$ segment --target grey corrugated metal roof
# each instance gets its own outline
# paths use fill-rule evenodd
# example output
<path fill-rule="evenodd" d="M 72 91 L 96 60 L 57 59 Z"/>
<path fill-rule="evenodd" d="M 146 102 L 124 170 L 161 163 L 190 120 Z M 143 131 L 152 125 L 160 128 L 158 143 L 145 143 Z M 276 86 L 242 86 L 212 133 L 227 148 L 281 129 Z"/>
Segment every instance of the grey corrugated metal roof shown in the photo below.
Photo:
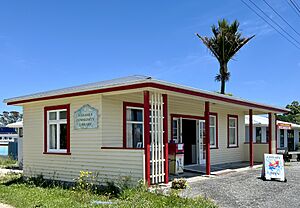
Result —
<path fill-rule="evenodd" d="M 113 87 L 124 86 L 133 84 L 144 83 L 152 83 L 161 84 L 177 88 L 196 92 L 204 94 L 209 95 L 222 99 L 229 99 L 233 101 L 240 101 L 251 104 L 255 105 L 268 107 L 270 108 L 274 108 L 281 112 L 286 112 L 287 109 L 264 104 L 246 100 L 241 98 L 225 95 L 219 94 L 219 93 L 202 90 L 190 87 L 180 85 L 160 80 L 154 79 L 149 76 L 135 75 L 133 76 L 124 77 L 105 81 L 104 81 L 87 84 L 66 88 L 55 90 L 38 93 L 7 99 L 4 100 L 5 103 L 9 103 L 26 101 L 33 99 L 45 98 L 58 95 L 65 95 L 74 93 L 78 93 L 88 91 L 99 90 Z"/>
<path fill-rule="evenodd" d="M 132 75 L 134 76 L 129 76 L 103 81 L 86 84 L 71 87 L 54 90 L 36 93 L 23 96 L 15 97 L 7 99 L 6 98 L 3 102 L 5 103 L 28 99 L 45 97 L 63 94 L 67 94 L 70 93 L 88 91 L 93 90 L 122 85 L 137 83 L 147 80 L 151 79 L 152 78 L 148 76 L 138 75 Z"/>

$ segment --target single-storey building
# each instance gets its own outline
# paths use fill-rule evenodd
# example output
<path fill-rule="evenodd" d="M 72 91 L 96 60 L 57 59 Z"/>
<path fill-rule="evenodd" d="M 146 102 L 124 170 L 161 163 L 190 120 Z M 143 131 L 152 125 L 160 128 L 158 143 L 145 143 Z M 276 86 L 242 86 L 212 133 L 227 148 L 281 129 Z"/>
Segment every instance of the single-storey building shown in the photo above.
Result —
<path fill-rule="evenodd" d="M 24 140 L 24 176 L 33 176 L 41 174 L 47 178 L 71 181 L 78 176 L 80 170 L 87 170 L 98 173 L 103 179 L 114 179 L 120 176 L 128 175 L 137 180 L 144 179 L 149 184 L 166 183 L 169 179 L 169 153 L 180 151 L 184 156 L 184 166 L 194 165 L 205 166 L 205 171 L 207 175 L 211 174 L 211 165 L 233 162 L 249 161 L 249 165 L 253 167 L 253 132 L 250 130 L 250 142 L 245 144 L 245 115 L 250 115 L 250 126 L 253 126 L 252 115 L 259 114 L 269 114 L 269 140 L 267 152 L 275 153 L 275 114 L 288 112 L 285 108 L 276 107 L 216 93 L 201 90 L 159 80 L 144 76 L 132 76 L 128 77 L 28 95 L 4 100 L 9 105 L 23 106 Z M 178 149 L 174 151 L 174 143 L 179 143 Z M 169 144 L 172 148 L 168 148 Z"/>
<path fill-rule="evenodd" d="M 277 149 L 280 148 L 287 148 L 289 152 L 290 151 L 294 151 L 298 149 L 299 145 L 300 125 L 293 123 L 276 120 L 277 127 L 276 136 L 277 134 L 276 143 Z M 268 142 L 268 130 L 269 132 L 268 125 L 268 118 L 261 116 L 254 115 L 253 118 L 253 135 L 254 133 L 253 143 L 262 146 L 267 146 Z M 245 134 L 246 142 L 249 142 L 249 116 L 246 116 L 245 119 L 246 129 Z"/>
<path fill-rule="evenodd" d="M 23 162 L 23 121 L 21 121 L 23 120 L 8 124 L 5 126 L 7 127 L 14 130 L 18 135 L 18 136 L 15 142 L 16 148 L 16 157 L 14 158 L 17 158 L 19 167 L 22 168 Z"/>

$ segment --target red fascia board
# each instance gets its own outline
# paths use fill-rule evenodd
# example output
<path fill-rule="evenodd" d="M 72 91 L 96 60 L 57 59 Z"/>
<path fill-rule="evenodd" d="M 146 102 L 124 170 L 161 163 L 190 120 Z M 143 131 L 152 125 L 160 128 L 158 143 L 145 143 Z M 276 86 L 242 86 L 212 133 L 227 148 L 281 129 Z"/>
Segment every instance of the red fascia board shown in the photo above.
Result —
<path fill-rule="evenodd" d="M 65 94 L 49 96 L 45 97 L 27 99 L 16 101 L 9 102 L 6 104 L 10 105 L 13 105 L 30 102 L 40 101 L 45 100 L 62 98 L 87 95 L 101 93 L 126 90 L 150 87 L 185 94 L 216 100 L 230 103 L 249 107 L 254 108 L 258 108 L 273 111 L 285 113 L 289 111 L 269 106 L 247 102 L 248 101 L 237 100 L 230 98 L 214 95 L 182 88 L 163 84 L 152 82 L 148 82 L 144 83 L 141 83 L 133 84 L 122 86 L 111 87 L 103 89 L 92 90 L 81 92 L 77 92 Z"/>

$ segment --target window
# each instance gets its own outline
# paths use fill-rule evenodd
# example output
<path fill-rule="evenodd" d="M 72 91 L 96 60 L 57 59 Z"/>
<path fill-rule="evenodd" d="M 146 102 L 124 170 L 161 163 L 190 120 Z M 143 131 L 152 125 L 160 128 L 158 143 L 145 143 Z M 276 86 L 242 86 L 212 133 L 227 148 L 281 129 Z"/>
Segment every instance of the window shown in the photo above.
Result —
<path fill-rule="evenodd" d="M 126 147 L 129 148 L 143 148 L 144 146 L 144 131 L 143 112 L 143 108 L 141 107 L 136 107 L 126 106 Z"/>
<path fill-rule="evenodd" d="M 45 143 L 44 152 L 47 153 L 70 153 L 70 131 L 69 124 L 70 126 L 69 115 L 69 105 L 64 105 L 60 106 L 57 106 L 45 107 Z"/>
<path fill-rule="evenodd" d="M 280 147 L 284 147 L 284 129 L 280 129 Z"/>
<path fill-rule="evenodd" d="M 172 129 L 173 127 L 172 132 L 172 138 L 175 143 L 181 143 L 179 139 L 179 133 L 180 129 L 179 131 L 180 125 L 180 119 L 178 118 L 173 118 Z"/>
<path fill-rule="evenodd" d="M 213 115 L 210 115 L 210 147 L 213 148 L 218 148 L 218 144 L 217 137 L 218 137 L 217 132 L 217 114 L 214 113 Z"/>
<path fill-rule="evenodd" d="M 238 116 L 232 115 L 228 115 L 228 147 L 238 147 Z"/>
<path fill-rule="evenodd" d="M 250 135 L 249 130 L 249 126 L 246 126 L 245 129 L 245 142 L 247 143 L 251 142 L 249 140 Z"/>
<path fill-rule="evenodd" d="M 23 128 L 19 128 L 19 132 L 18 132 L 20 137 L 23 137 Z"/>
<path fill-rule="evenodd" d="M 270 142 L 269 141 L 269 127 L 266 127 L 266 143 Z"/>
<path fill-rule="evenodd" d="M 256 143 L 261 143 L 262 141 L 262 128 L 260 127 L 256 127 Z"/>

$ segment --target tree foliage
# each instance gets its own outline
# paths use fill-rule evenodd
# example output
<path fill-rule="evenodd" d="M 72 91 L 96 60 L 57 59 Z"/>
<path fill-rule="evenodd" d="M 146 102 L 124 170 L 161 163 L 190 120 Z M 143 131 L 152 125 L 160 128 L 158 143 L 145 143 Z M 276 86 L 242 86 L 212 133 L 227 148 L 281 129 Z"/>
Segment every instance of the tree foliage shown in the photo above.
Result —
<path fill-rule="evenodd" d="M 5 111 L 1 114 L 0 115 L 0 127 L 4 127 L 8 124 L 13 123 L 19 121 L 21 121 L 23 117 L 23 114 L 18 113 L 20 112 L 15 111 L 7 112 L 9 111 Z"/>
<path fill-rule="evenodd" d="M 255 36 L 247 37 L 242 37 L 242 35 L 239 31 L 239 23 L 236 19 L 231 25 L 227 20 L 223 19 L 218 21 L 218 26 L 214 25 L 212 27 L 213 37 L 206 37 L 196 34 L 211 52 L 215 56 L 219 62 L 220 66 L 219 73 L 216 75 L 215 80 L 221 82 L 221 89 L 220 93 L 225 95 L 225 82 L 229 81 L 230 76 L 230 72 L 228 70 L 227 64 L 244 45 Z"/>
<path fill-rule="evenodd" d="M 278 120 L 300 124 L 300 105 L 298 101 L 293 101 L 292 103 L 287 105 L 286 108 L 290 110 L 291 111 L 282 115 L 278 115 L 277 118 Z"/>

